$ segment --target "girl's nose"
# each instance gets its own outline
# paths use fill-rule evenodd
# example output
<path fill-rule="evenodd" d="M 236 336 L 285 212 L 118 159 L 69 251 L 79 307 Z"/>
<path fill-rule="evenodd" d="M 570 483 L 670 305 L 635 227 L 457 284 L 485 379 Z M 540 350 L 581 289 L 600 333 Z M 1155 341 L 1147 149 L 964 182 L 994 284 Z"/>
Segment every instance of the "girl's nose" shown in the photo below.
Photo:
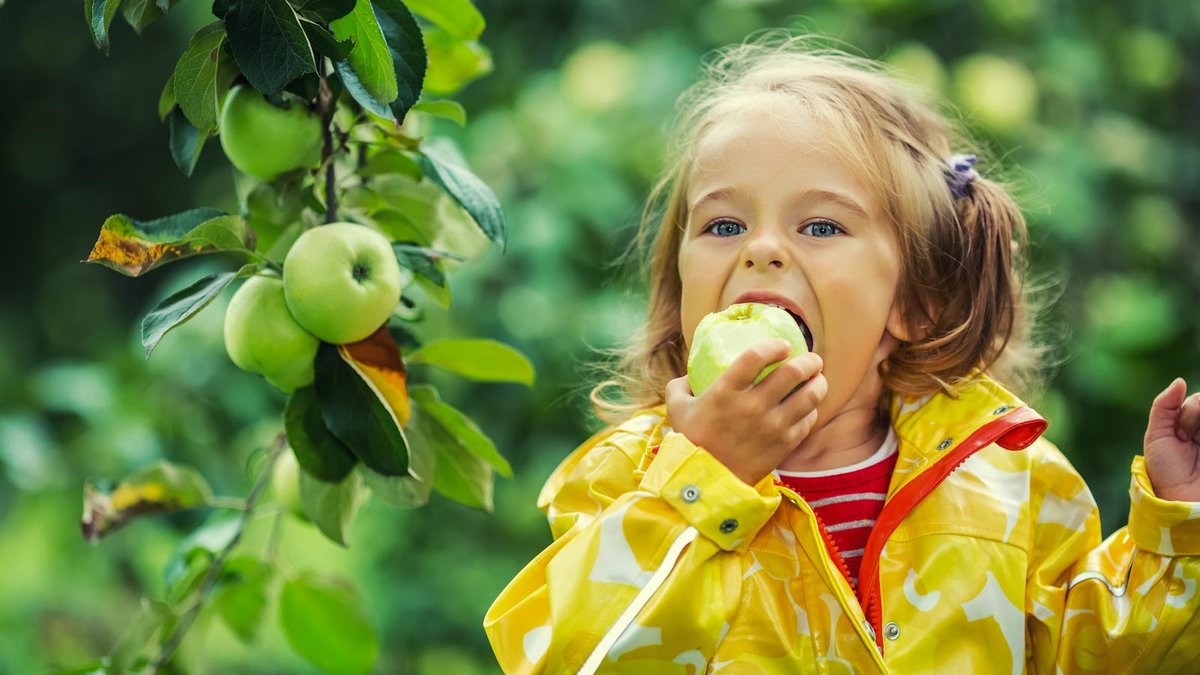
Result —
<path fill-rule="evenodd" d="M 784 269 L 788 263 L 787 253 L 777 237 L 769 233 L 760 233 L 755 236 L 750 237 L 743 249 L 741 264 L 747 269 L 756 268 L 761 270 L 772 269 Z"/>

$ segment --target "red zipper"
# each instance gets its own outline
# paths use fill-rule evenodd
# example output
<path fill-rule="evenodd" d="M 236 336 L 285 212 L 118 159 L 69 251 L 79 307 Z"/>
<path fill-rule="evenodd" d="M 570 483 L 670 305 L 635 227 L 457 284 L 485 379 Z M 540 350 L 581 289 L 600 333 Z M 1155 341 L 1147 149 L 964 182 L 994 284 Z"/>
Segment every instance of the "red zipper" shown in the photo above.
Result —
<path fill-rule="evenodd" d="M 876 643 L 882 654 L 883 646 L 882 613 L 878 573 L 880 556 L 884 544 L 907 515 L 955 470 L 975 453 L 994 442 L 1007 450 L 1021 450 L 1033 443 L 1046 428 L 1047 422 L 1029 407 L 1019 407 L 978 429 L 940 460 L 899 489 L 885 504 L 868 539 L 860 569 L 858 594 L 866 616 L 874 631 Z"/>

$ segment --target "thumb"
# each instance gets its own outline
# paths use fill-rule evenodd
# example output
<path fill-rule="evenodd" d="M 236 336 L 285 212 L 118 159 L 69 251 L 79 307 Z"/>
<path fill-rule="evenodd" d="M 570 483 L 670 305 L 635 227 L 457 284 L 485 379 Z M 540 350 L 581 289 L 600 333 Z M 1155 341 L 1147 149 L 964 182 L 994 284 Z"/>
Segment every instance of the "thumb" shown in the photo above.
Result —
<path fill-rule="evenodd" d="M 1146 442 L 1167 436 L 1175 436 L 1175 426 L 1179 416 L 1182 405 L 1186 396 L 1186 382 L 1181 378 L 1176 378 L 1169 386 L 1154 399 L 1151 406 L 1146 435 Z"/>

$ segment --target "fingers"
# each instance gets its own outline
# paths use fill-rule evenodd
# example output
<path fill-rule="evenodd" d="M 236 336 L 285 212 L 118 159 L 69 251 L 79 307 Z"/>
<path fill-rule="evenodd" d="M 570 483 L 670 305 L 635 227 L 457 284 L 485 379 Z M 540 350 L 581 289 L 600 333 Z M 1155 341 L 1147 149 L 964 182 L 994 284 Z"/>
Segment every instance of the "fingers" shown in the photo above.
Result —
<path fill-rule="evenodd" d="M 1180 416 L 1180 410 L 1184 403 L 1186 394 L 1186 384 L 1182 378 L 1177 378 L 1154 399 L 1151 406 L 1146 434 L 1146 441 L 1170 435 L 1176 435 L 1176 426 Z"/>
<path fill-rule="evenodd" d="M 785 359 L 790 354 L 791 346 L 785 339 L 772 339 L 751 346 L 740 354 L 718 380 L 716 386 L 723 386 L 735 391 L 745 390 L 751 387 L 758 376 L 767 366 Z"/>
<path fill-rule="evenodd" d="M 801 385 L 820 373 L 823 367 L 822 359 L 816 353 L 805 353 L 790 359 L 783 363 L 759 383 L 756 388 L 762 392 L 764 397 L 773 402 L 782 401 Z"/>
<path fill-rule="evenodd" d="M 1200 432 L 1200 391 L 1184 399 L 1175 427 L 1176 437 L 1182 441 L 1195 440 L 1200 441 L 1197 437 Z"/>

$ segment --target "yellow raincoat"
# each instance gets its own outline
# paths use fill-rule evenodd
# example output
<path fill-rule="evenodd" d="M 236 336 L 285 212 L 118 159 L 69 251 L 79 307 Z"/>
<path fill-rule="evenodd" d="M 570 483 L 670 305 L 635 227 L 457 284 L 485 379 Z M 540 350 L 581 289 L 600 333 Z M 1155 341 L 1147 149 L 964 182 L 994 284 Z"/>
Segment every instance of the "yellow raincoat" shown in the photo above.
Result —
<path fill-rule="evenodd" d="M 805 501 L 768 475 L 754 488 L 742 482 L 707 452 L 670 430 L 661 405 L 594 436 L 565 460 L 547 481 L 537 505 L 547 513 L 555 541 L 515 577 L 492 604 L 483 625 L 505 673 L 937 673 L 1200 673 L 1200 503 L 1170 502 L 1154 496 L 1141 456 L 1133 457 L 1129 524 L 1101 543 L 1098 509 L 1084 481 L 1055 446 L 1040 437 L 1046 422 L 995 382 L 982 375 L 956 399 L 943 395 L 896 402 L 891 413 L 900 452 L 882 512 L 867 544 L 856 594 L 839 560 L 826 549 L 827 532 Z"/>

